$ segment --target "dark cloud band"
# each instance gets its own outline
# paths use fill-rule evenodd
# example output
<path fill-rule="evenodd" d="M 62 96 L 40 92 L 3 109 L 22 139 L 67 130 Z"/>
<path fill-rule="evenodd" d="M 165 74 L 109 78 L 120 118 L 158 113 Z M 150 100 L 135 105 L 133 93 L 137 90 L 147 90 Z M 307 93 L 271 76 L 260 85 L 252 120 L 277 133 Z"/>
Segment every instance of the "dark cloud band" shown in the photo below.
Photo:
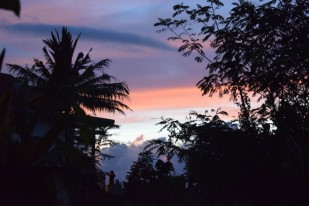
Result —
<path fill-rule="evenodd" d="M 76 26 L 67 26 L 70 31 L 74 34 L 82 33 L 83 38 L 86 39 L 101 42 L 111 42 L 121 44 L 127 44 L 147 47 L 165 50 L 170 51 L 175 51 L 175 48 L 161 42 L 152 38 L 139 35 L 131 33 L 124 32 L 120 32 L 107 29 L 98 29 L 86 27 Z M 25 33 L 35 35 L 39 35 L 43 34 L 45 35 L 52 31 L 56 30 L 61 31 L 62 25 L 36 24 L 22 23 L 24 24 L 20 24 L 6 25 L 5 27 L 8 31 L 21 33 L 23 34 Z"/>

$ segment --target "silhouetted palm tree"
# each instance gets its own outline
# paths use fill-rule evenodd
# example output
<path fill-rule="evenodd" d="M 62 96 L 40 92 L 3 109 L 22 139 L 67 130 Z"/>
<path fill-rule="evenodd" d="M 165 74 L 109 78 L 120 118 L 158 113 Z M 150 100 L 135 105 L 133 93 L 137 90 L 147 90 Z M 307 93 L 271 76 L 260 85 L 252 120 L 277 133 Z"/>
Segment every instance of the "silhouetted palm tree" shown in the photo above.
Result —
<path fill-rule="evenodd" d="M 92 159 L 95 155 L 95 145 L 92 144 L 91 138 L 95 138 L 94 134 L 95 128 L 100 126 L 88 123 L 85 109 L 94 113 L 97 111 L 116 112 L 124 113 L 124 110 L 130 108 L 121 101 L 128 98 L 129 92 L 127 84 L 119 81 L 105 72 L 105 69 L 109 66 L 110 60 L 106 59 L 96 62 L 92 62 L 89 55 L 90 51 L 85 54 L 81 52 L 76 55 L 74 53 L 79 37 L 73 39 L 71 33 L 64 27 L 60 36 L 57 31 L 51 33 L 51 38 L 42 41 L 45 45 L 43 52 L 46 61 L 43 62 L 38 59 L 34 59 L 34 64 L 32 67 L 9 64 L 9 71 L 29 85 L 28 94 L 23 97 L 30 97 L 30 104 L 25 113 L 30 114 L 34 112 L 24 125 L 26 125 L 25 138 L 20 138 L 28 140 L 29 144 L 23 144 L 22 151 L 26 151 L 27 162 L 34 163 L 37 165 L 65 165 L 67 170 L 63 170 L 61 175 L 63 175 L 67 181 L 63 183 L 69 194 L 72 194 L 72 202 L 74 197 L 90 185 L 96 188 L 99 183 L 99 171 Z M 51 116 L 51 127 L 41 139 L 34 143 L 33 138 L 31 138 L 32 132 L 38 121 L 46 115 Z M 73 141 L 77 138 L 74 122 L 75 118 L 81 121 L 83 127 L 88 127 L 90 132 L 86 134 L 88 141 Z M 93 146 L 93 157 L 86 154 L 82 148 L 82 146 L 88 147 Z M 62 131 L 65 131 L 65 141 L 58 141 Z M 88 195 L 80 196 L 75 200 L 87 200 Z M 28 149 L 27 148 L 33 148 L 33 151 Z M 31 145 L 28 147 L 23 145 Z"/>
<path fill-rule="evenodd" d="M 38 59 L 34 59 L 34 65 L 31 67 L 26 66 L 24 67 L 12 64 L 8 64 L 10 72 L 18 77 L 26 79 L 29 85 L 35 87 L 38 91 L 37 95 L 44 98 L 38 98 L 43 106 L 49 105 L 49 109 L 57 110 L 57 112 L 69 114 L 84 113 L 84 109 L 87 109 L 94 113 L 97 111 L 117 112 L 124 113 L 123 109 L 130 109 L 121 101 L 128 97 L 129 93 L 128 86 L 123 82 L 118 82 L 116 78 L 105 73 L 105 68 L 109 66 L 110 60 L 106 59 L 100 61 L 96 63 L 92 62 L 89 55 L 90 51 L 86 54 L 79 52 L 74 62 L 73 57 L 76 46 L 79 39 L 79 35 L 74 41 L 70 32 L 65 28 L 63 28 L 61 38 L 56 30 L 56 33 L 51 32 L 51 38 L 43 41 L 45 45 L 43 52 L 47 63 L 44 63 Z"/>

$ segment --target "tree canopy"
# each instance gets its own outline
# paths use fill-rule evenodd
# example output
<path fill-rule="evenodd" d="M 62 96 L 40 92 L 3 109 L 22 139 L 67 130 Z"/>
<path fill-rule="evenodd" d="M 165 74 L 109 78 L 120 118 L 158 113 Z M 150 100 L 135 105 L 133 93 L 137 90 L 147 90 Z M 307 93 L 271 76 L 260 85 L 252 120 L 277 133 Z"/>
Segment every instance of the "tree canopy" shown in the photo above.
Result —
<path fill-rule="evenodd" d="M 232 123 L 222 121 L 219 116 L 227 114 L 219 110 L 213 115 L 191 112 L 187 121 L 183 122 L 169 118 L 161 119 L 162 130 L 169 131 L 169 137 L 167 141 L 159 140 L 151 140 L 145 151 L 156 151 L 159 156 L 163 155 L 170 158 L 176 154 L 185 163 L 186 195 L 194 205 L 225 205 L 234 204 L 257 205 L 288 205 L 292 204 L 307 205 L 303 191 L 308 183 L 309 143 L 308 100 L 309 22 L 309 2 L 304 0 L 275 0 L 255 2 L 241 0 L 232 4 L 232 8 L 227 15 L 220 14 L 224 4 L 219 0 L 208 0 L 195 6 L 188 6 L 183 3 L 174 5 L 172 18 L 161 19 L 154 25 L 160 28 L 159 32 L 170 32 L 169 40 L 178 41 L 182 44 L 178 50 L 185 56 L 196 55 L 195 60 L 199 63 L 207 61 L 206 66 L 206 75 L 197 83 L 197 87 L 201 89 L 203 95 L 211 96 L 218 93 L 220 97 L 224 95 L 229 95 L 235 104 L 239 105 L 238 127 L 231 127 Z M 258 108 L 251 109 L 251 96 L 257 96 L 261 104 Z M 214 56 L 208 55 L 214 52 Z"/>
<path fill-rule="evenodd" d="M 46 62 L 34 58 L 34 65 L 30 67 L 24 67 L 14 64 L 8 64 L 9 70 L 15 77 L 4 75 L 8 88 L 4 88 L 5 93 L 0 95 L 0 104 L 5 112 L 5 117 L 1 119 L 0 136 L 1 146 L 4 150 L 1 155 L 1 166 L 5 166 L 3 178 L 6 178 L 2 187 L 8 190 L 10 200 L 11 194 L 16 194 L 17 199 L 13 204 L 29 200 L 30 204 L 36 204 L 46 198 L 50 205 L 62 204 L 79 205 L 95 205 L 102 196 L 105 184 L 105 174 L 98 168 L 99 158 L 112 157 L 101 153 L 101 146 L 115 143 L 109 139 L 108 129 L 119 127 L 111 120 L 87 116 L 85 109 L 94 113 L 100 111 L 124 114 L 124 110 L 130 108 L 122 102 L 129 97 L 129 88 L 125 82 L 120 82 L 114 77 L 105 72 L 110 62 L 108 58 L 93 63 L 90 58 L 90 51 L 86 54 L 79 52 L 74 60 L 74 54 L 79 36 L 75 40 L 65 26 L 60 34 L 56 31 L 51 33 L 51 38 L 44 40 L 43 54 Z M 41 190 L 44 195 L 35 199 L 36 190 Z M 15 193 L 11 193 L 13 188 L 21 187 Z M 16 171 L 21 172 L 18 176 Z"/>
<path fill-rule="evenodd" d="M 207 75 L 197 83 L 197 87 L 201 89 L 203 95 L 212 95 L 218 92 L 220 96 L 230 94 L 233 101 L 240 106 L 243 126 L 247 128 L 252 127 L 252 119 L 250 113 L 250 100 L 247 93 L 254 95 L 265 102 L 261 108 L 267 116 L 275 122 L 274 116 L 281 102 L 286 102 L 293 105 L 304 122 L 308 117 L 308 95 L 309 89 L 308 85 L 309 39 L 309 3 L 305 0 L 282 0 L 262 1 L 258 3 L 242 0 L 234 4 L 227 16 L 220 14 L 220 9 L 225 5 L 219 0 L 208 0 L 202 5 L 198 4 L 193 8 L 182 3 L 174 6 L 174 13 L 172 18 L 160 19 L 154 26 L 161 27 L 160 32 L 168 32 L 172 35 L 169 39 L 183 43 L 178 49 L 185 57 L 195 53 L 197 62 L 208 61 L 206 67 Z M 207 44 L 215 51 L 215 57 L 208 56 Z"/>
<path fill-rule="evenodd" d="M 45 45 L 43 48 L 43 53 L 46 60 L 45 63 L 38 59 L 34 59 L 34 65 L 31 67 L 24 67 L 17 65 L 9 64 L 9 70 L 15 75 L 26 80 L 30 86 L 36 87 L 44 97 L 45 101 L 54 103 L 51 109 L 55 109 L 59 112 L 73 113 L 77 113 L 83 110 L 83 108 L 87 109 L 94 113 L 97 111 L 117 112 L 124 113 L 124 109 L 130 109 L 121 100 L 128 98 L 129 92 L 128 86 L 123 82 L 117 82 L 116 78 L 107 74 L 105 71 L 111 60 L 107 59 L 100 60 L 98 63 L 93 63 L 90 58 L 90 53 L 91 49 L 85 54 L 81 51 L 73 61 L 73 56 L 79 39 L 79 35 L 74 41 L 70 32 L 64 27 L 60 36 L 57 31 L 55 33 L 51 32 L 51 38 L 43 41 Z"/>

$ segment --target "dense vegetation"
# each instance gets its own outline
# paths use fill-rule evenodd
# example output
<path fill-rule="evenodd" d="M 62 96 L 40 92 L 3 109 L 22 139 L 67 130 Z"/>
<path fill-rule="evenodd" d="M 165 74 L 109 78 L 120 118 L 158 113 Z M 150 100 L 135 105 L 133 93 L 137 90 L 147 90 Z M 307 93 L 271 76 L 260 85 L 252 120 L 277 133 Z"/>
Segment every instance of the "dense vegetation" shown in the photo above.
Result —
<path fill-rule="evenodd" d="M 44 40 L 43 52 L 47 63 L 35 59 L 33 67 L 23 67 L 13 64 L 7 65 L 15 76 L 20 86 L 13 103 L 14 113 L 10 101 L 13 91 L 6 92 L 0 98 L 0 139 L 2 182 L 1 188 L 8 200 L 19 198 L 17 203 L 26 202 L 42 205 L 191 205 L 308 205 L 307 190 L 309 183 L 309 12 L 309 2 L 305 0 L 273 0 L 254 3 L 244 0 L 234 3 L 228 15 L 220 15 L 223 4 L 220 0 L 207 0 L 195 7 L 179 4 L 173 6 L 174 12 L 171 18 L 159 19 L 155 26 L 160 27 L 159 32 L 170 32 L 170 40 L 180 42 L 179 51 L 185 56 L 196 55 L 195 60 L 199 63 L 206 63 L 206 74 L 197 84 L 203 95 L 229 95 L 231 99 L 239 108 L 238 118 L 232 122 L 224 122 L 221 117 L 228 114 L 220 109 L 208 111 L 201 115 L 191 110 L 186 123 L 166 117 L 158 123 L 170 133 L 167 139 L 152 140 L 131 167 L 126 179 L 122 193 L 116 195 L 104 192 L 104 174 L 97 167 L 100 144 L 112 143 L 108 140 L 108 128 L 115 126 L 99 127 L 84 113 L 84 107 L 94 112 L 100 110 L 112 112 L 130 109 L 121 101 L 129 95 L 127 84 L 116 81 L 103 70 L 110 64 L 108 59 L 92 64 L 89 54 L 79 53 L 73 62 L 73 55 L 78 38 L 74 40 L 64 27 L 61 34 L 51 32 L 51 39 Z M 40 138 L 33 138 L 32 133 L 35 124 L 46 114 L 57 114 L 51 123 L 52 127 Z M 185 163 L 184 174 L 175 174 L 171 160 L 174 156 Z M 259 108 L 251 108 L 250 99 L 254 95 L 260 102 Z M 78 130 L 73 130 L 72 122 L 77 120 L 83 124 Z M 65 130 L 65 139 L 59 140 L 59 134 Z M 214 51 L 214 56 L 208 55 L 207 49 Z M 18 136 L 18 141 L 14 140 L 12 133 Z M 27 113 L 30 107 L 31 115 Z M 0 60 L 4 57 L 3 51 Z"/>
<path fill-rule="evenodd" d="M 193 8 L 182 3 L 174 6 L 173 18 L 161 19 L 154 25 L 160 28 L 159 32 L 169 32 L 172 36 L 168 39 L 182 43 L 178 51 L 185 56 L 196 55 L 195 60 L 200 63 L 207 61 L 206 76 L 196 84 L 201 90 L 203 95 L 230 95 L 231 100 L 239 107 L 239 115 L 235 122 L 238 128 L 230 122 L 225 122 L 219 117 L 228 113 L 218 110 L 215 114 L 191 112 L 188 121 L 183 123 L 169 118 L 163 119 L 160 123 L 169 133 L 168 141 L 154 140 L 146 147 L 146 151 L 155 151 L 160 156 L 164 156 L 170 159 L 175 155 L 185 162 L 184 184 L 183 193 L 177 198 L 178 202 L 165 205 L 307 205 L 306 188 L 309 183 L 309 79 L 309 2 L 300 0 L 264 1 L 258 4 L 247 1 L 241 1 L 234 3 L 229 15 L 225 17 L 219 13 L 224 4 L 218 0 L 209 0 Z M 250 96 L 256 96 L 261 103 L 258 108 L 251 108 Z M 213 57 L 207 55 L 207 49 L 208 43 L 215 53 Z M 144 205 L 157 199 L 150 196 Z"/>
<path fill-rule="evenodd" d="M 108 138 L 108 130 L 117 127 L 112 120 L 106 120 L 88 116 L 84 110 L 93 112 L 97 111 L 116 112 L 124 113 L 129 107 L 122 103 L 123 99 L 128 98 L 129 90 L 125 82 L 119 82 L 105 72 L 111 60 L 105 59 L 95 63 L 90 60 L 90 51 L 86 54 L 80 52 L 73 61 L 74 53 L 79 37 L 74 40 L 67 29 L 63 28 L 60 36 L 57 31 L 51 34 L 51 38 L 43 41 L 45 45 L 43 51 L 45 62 L 35 59 L 32 67 L 8 64 L 9 71 L 16 77 L 4 75 L 4 80 L 10 80 L 1 90 L 0 107 L 3 111 L 1 118 L 0 136 L 1 146 L 1 181 L 2 179 L 1 190 L 5 192 L 5 196 L 13 205 L 22 203 L 50 205 L 92 205 L 98 203 L 99 194 L 104 194 L 105 180 L 105 175 L 98 167 L 100 159 L 108 156 L 101 153 L 101 146 L 114 144 Z"/>

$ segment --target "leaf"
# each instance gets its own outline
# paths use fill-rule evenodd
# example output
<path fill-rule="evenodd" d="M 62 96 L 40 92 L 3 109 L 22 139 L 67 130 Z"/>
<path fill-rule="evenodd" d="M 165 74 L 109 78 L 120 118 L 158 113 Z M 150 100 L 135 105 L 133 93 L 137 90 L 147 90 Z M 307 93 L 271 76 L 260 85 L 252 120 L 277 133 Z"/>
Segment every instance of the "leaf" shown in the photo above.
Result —
<path fill-rule="evenodd" d="M 181 38 L 177 37 L 170 37 L 166 40 L 179 40 Z"/>
<path fill-rule="evenodd" d="M 0 72 L 1 72 L 3 60 L 4 60 L 5 53 L 5 49 L 3 49 L 0 55 Z"/>
<path fill-rule="evenodd" d="M 224 111 L 221 111 L 217 113 L 223 115 L 228 116 L 228 113 Z"/>
<path fill-rule="evenodd" d="M 214 115 L 216 116 L 213 116 L 212 121 L 213 122 L 219 121 L 220 119 L 218 115 Z"/>
<path fill-rule="evenodd" d="M 17 17 L 18 16 L 20 15 L 20 8 L 21 10 L 20 1 L 18 0 L 1 0 L 0 3 L 0 8 L 13 11 Z"/>
<path fill-rule="evenodd" d="M 201 63 L 203 60 L 204 59 L 200 56 L 196 56 L 195 58 L 195 62 L 196 61 L 199 63 Z"/>

